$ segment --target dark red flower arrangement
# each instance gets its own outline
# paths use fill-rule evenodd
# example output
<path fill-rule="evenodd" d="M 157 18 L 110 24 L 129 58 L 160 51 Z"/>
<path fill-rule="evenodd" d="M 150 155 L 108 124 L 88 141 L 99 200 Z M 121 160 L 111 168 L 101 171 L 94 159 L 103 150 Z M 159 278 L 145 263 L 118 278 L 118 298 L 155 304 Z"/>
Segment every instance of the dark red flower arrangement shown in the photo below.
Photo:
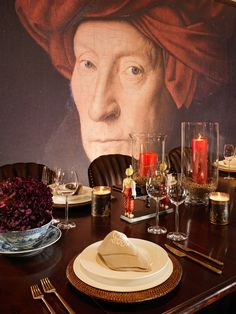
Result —
<path fill-rule="evenodd" d="M 15 177 L 0 183 L 0 232 L 15 231 L 22 231 L 34 228 L 40 227 L 51 220 L 53 207 L 52 196 L 51 189 L 41 182 L 30 177 L 26 178 Z"/>

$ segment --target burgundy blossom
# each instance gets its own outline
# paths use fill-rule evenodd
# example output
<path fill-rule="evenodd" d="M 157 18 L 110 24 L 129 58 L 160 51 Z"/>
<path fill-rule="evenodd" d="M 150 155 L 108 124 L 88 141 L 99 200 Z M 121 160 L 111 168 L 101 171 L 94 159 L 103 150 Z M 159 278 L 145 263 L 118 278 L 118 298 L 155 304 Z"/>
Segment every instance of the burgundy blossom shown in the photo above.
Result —
<path fill-rule="evenodd" d="M 0 232 L 15 231 L 19 231 L 26 230 L 42 226 L 44 224 L 50 221 L 52 216 L 52 194 L 50 189 L 45 184 L 30 177 L 26 178 L 15 177 L 0 183 Z"/>

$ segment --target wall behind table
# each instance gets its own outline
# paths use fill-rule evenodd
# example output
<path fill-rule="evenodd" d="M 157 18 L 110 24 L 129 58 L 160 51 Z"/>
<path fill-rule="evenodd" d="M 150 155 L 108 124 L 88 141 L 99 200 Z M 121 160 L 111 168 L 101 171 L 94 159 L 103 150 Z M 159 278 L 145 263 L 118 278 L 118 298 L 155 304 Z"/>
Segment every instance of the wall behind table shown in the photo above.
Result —
<path fill-rule="evenodd" d="M 84 154 L 80 141 L 80 129 L 77 113 L 70 99 L 70 90 L 68 81 L 61 76 L 51 65 L 49 58 L 41 48 L 30 37 L 19 22 L 15 12 L 13 0 L 0 1 L 0 10 L 1 14 L 0 25 L 0 41 L 1 45 L 0 54 L 0 143 L 0 165 L 8 163 L 23 161 L 32 161 L 46 164 L 52 167 L 60 165 L 76 165 L 82 182 L 87 185 L 87 169 L 89 162 Z M 200 104 L 195 104 L 189 109 L 181 109 L 179 113 L 179 127 L 173 135 L 167 141 L 168 149 L 180 145 L 180 121 L 212 120 L 220 122 L 221 142 L 221 154 L 224 142 L 231 142 L 236 144 L 236 36 L 236 30 L 229 49 L 233 56 L 231 85 L 226 89 L 221 91 L 216 95 L 210 97 Z M 235 11 L 236 16 L 236 8 L 231 8 Z"/>
<path fill-rule="evenodd" d="M 51 65 L 51 61 L 45 53 L 32 39 L 23 28 L 16 15 L 13 0 L 0 1 L 0 10 L 1 14 L 0 25 L 0 43 L 1 47 L 0 52 L 0 129 L 0 165 L 8 163 L 30 161 L 44 163 L 50 166 L 65 165 L 73 164 L 76 159 L 80 159 L 88 163 L 81 150 L 77 150 L 77 158 L 73 148 L 70 144 L 71 137 L 76 137 L 71 134 L 54 145 L 53 149 L 49 149 L 55 135 L 60 128 L 64 123 L 65 117 L 72 116 L 72 120 L 69 125 L 76 123 L 79 130 L 79 123 L 77 113 L 68 100 L 70 97 L 70 90 L 68 81 L 61 76 Z M 87 172 L 79 168 L 81 180 L 87 180 Z M 64 151 L 69 160 L 73 160 L 69 164 L 65 161 Z M 79 137 L 79 133 L 75 136 Z"/>

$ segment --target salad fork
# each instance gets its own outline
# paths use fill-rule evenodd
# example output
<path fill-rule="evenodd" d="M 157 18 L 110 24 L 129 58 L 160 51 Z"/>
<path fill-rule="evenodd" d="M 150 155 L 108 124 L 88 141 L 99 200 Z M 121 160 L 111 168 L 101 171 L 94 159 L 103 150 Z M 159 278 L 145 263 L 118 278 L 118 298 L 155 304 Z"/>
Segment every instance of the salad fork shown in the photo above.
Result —
<path fill-rule="evenodd" d="M 43 294 L 40 289 L 38 285 L 33 285 L 29 288 L 31 288 L 31 292 L 34 299 L 40 299 L 44 302 L 51 314 L 56 314 L 56 313 L 50 305 L 45 299 Z"/>
<path fill-rule="evenodd" d="M 55 293 L 55 294 L 67 310 L 70 314 L 77 314 L 74 311 L 68 304 L 59 294 L 56 290 L 54 286 L 51 283 L 48 277 L 41 279 L 41 283 L 44 291 L 46 293 Z"/>

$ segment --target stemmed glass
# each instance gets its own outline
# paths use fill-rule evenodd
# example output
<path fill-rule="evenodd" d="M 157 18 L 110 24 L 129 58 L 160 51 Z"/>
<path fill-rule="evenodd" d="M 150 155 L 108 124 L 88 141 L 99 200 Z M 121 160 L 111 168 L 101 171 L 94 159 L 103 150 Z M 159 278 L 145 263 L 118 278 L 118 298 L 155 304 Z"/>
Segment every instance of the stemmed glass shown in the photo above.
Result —
<path fill-rule="evenodd" d="M 176 174 L 170 174 L 168 175 L 167 188 L 168 197 L 171 203 L 172 203 L 176 206 L 175 215 L 175 230 L 174 232 L 170 232 L 167 234 L 167 238 L 176 241 L 182 241 L 186 239 L 187 239 L 187 235 L 183 232 L 179 232 L 179 205 L 183 203 L 186 199 L 187 193 L 182 181 L 182 174 L 178 173 Z"/>
<path fill-rule="evenodd" d="M 226 179 L 232 179 L 234 178 L 230 176 L 230 164 L 235 154 L 235 150 L 234 145 L 230 144 L 225 144 L 224 147 L 224 163 L 228 165 L 228 176 L 223 178 Z"/>
<path fill-rule="evenodd" d="M 69 221 L 68 216 L 68 210 L 69 206 L 68 201 L 68 196 L 74 195 L 78 188 L 79 184 L 78 177 L 76 171 L 73 169 L 61 169 L 60 174 L 58 180 L 59 183 L 57 189 L 57 194 L 60 195 L 65 196 L 65 220 L 60 222 L 57 226 L 61 229 L 68 229 L 76 227 L 76 226 L 75 222 Z"/>
<path fill-rule="evenodd" d="M 147 193 L 149 197 L 155 200 L 156 204 L 156 225 L 152 226 L 149 227 L 147 231 L 150 233 L 157 234 L 163 234 L 167 232 L 167 229 L 163 227 L 159 226 L 159 216 L 160 200 L 164 199 L 165 198 L 167 194 L 166 183 L 166 176 L 164 171 L 158 170 L 149 169 L 148 174 L 147 172 L 146 189 Z"/>
<path fill-rule="evenodd" d="M 59 170 L 57 170 L 57 169 L 53 171 L 49 168 L 46 166 L 44 166 L 42 172 L 41 180 L 43 183 L 51 188 L 53 195 L 55 194 L 57 181 L 58 179 Z M 60 222 L 60 219 L 52 217 L 52 224 L 56 224 Z"/>

